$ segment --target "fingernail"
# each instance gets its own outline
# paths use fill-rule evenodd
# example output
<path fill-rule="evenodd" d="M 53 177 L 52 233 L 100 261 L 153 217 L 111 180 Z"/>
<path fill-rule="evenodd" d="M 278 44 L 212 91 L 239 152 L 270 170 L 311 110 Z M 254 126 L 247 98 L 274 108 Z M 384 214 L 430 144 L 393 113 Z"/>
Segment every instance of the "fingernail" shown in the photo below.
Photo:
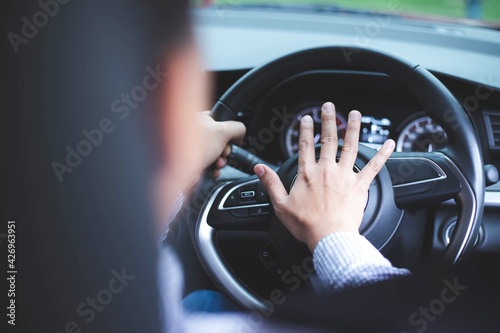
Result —
<path fill-rule="evenodd" d="M 312 120 L 311 116 L 307 115 L 303 116 L 305 117 L 302 117 L 301 121 L 308 123 L 312 123 Z"/>
<path fill-rule="evenodd" d="M 325 103 L 323 106 L 323 110 L 328 111 L 332 111 L 334 110 L 334 106 L 333 103 L 329 102 Z"/>
<path fill-rule="evenodd" d="M 263 176 L 265 173 L 265 168 L 261 165 L 256 165 L 254 168 L 254 170 L 255 174 L 259 177 Z"/>
<path fill-rule="evenodd" d="M 392 150 L 395 148 L 395 144 L 394 140 L 390 139 L 386 141 L 386 145 L 387 149 Z"/>
<path fill-rule="evenodd" d="M 357 120 L 361 119 L 361 113 L 358 111 L 351 111 L 349 114 L 349 119 L 353 120 Z"/>

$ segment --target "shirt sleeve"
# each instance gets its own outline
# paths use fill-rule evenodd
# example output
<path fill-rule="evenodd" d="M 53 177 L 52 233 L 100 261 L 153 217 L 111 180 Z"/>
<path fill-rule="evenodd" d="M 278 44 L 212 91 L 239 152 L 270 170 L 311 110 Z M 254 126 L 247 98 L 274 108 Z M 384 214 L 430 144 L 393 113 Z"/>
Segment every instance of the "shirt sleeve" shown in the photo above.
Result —
<path fill-rule="evenodd" d="M 168 216 L 165 218 L 160 236 L 158 240 L 158 244 L 161 244 L 167 237 L 169 231 L 169 227 L 171 223 L 175 218 L 181 209 L 183 205 L 185 198 L 183 194 L 184 193 L 179 193 L 176 198 L 174 202 L 171 206 L 169 210 Z"/>
<path fill-rule="evenodd" d="M 313 253 L 313 259 L 315 268 L 319 278 L 324 287 L 334 291 L 339 291 L 394 278 L 412 274 L 406 269 L 396 268 L 363 236 L 353 232 L 335 232 L 322 239 L 317 245 Z"/>

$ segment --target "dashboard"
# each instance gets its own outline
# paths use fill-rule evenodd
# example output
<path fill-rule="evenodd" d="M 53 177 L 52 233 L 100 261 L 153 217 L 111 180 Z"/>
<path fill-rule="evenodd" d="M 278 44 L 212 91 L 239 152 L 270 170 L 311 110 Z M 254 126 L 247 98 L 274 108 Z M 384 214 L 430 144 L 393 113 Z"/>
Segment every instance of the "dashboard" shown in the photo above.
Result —
<path fill-rule="evenodd" d="M 441 126 L 428 117 L 414 97 L 399 83 L 386 75 L 379 73 L 356 71 L 322 70 L 301 73 L 282 82 L 250 101 L 237 115 L 237 120 L 242 121 L 247 126 L 247 133 L 242 146 L 266 161 L 278 166 L 285 162 L 289 157 L 297 152 L 299 120 L 308 113 L 315 121 L 315 141 L 319 142 L 321 133 L 320 128 L 321 105 L 328 100 L 336 104 L 338 132 L 338 137 L 343 138 L 347 116 L 351 110 L 358 110 L 363 114 L 360 143 L 377 149 L 388 137 L 396 141 L 398 151 L 415 152 L 440 150 L 446 147 L 448 136 Z M 478 84 L 459 78 L 449 76 L 434 72 L 437 78 L 443 82 L 463 107 L 472 123 L 481 146 L 485 165 L 491 164 L 500 170 L 500 93 L 492 88 L 490 96 L 481 100 L 478 104 L 471 104 L 471 96 L 479 96 Z M 500 225 L 497 220 L 500 213 L 500 184 L 486 187 L 486 198 L 483 222 L 477 243 L 476 250 L 482 253 L 500 253 Z M 435 251 L 443 251 L 457 217 L 457 208 L 454 201 L 442 203 L 431 215 L 432 246 Z M 246 70 L 213 72 L 217 88 L 214 98 L 219 98 L 233 84 L 248 71 Z M 484 88 L 480 94 L 490 91 Z"/>
<path fill-rule="evenodd" d="M 492 165 L 500 170 L 500 33 L 494 30 L 440 23 L 411 21 L 404 18 L 391 18 L 390 23 L 369 39 L 360 40 L 356 32 L 372 22 L 370 15 L 360 16 L 241 10 L 236 7 L 226 11 L 199 10 L 194 12 L 195 30 L 206 68 L 213 74 L 215 86 L 213 101 L 217 100 L 236 82 L 254 67 L 281 56 L 310 47 L 347 43 L 380 48 L 425 67 L 445 85 L 463 107 L 474 128 L 481 147 L 485 166 Z M 301 73 L 285 80 L 251 100 L 237 113 L 237 119 L 246 125 L 247 133 L 242 146 L 269 163 L 279 166 L 297 151 L 298 125 L 301 118 L 308 113 L 315 121 L 315 141 L 321 140 L 320 107 L 324 102 L 331 101 L 336 105 L 339 138 L 343 138 L 347 116 L 351 110 L 359 110 L 363 116 L 363 126 L 360 135 L 360 143 L 377 149 L 386 138 L 396 140 L 396 150 L 408 152 L 431 151 L 445 149 L 449 137 L 442 127 L 427 116 L 424 110 L 404 86 L 384 74 L 357 70 L 347 71 L 325 69 Z M 483 222 L 476 250 L 482 253 L 500 253 L 500 185 L 487 184 Z M 427 214 L 428 231 L 432 236 L 432 252 L 443 250 L 457 217 L 457 207 L 453 200 L 431 208 Z M 416 241 L 411 236 L 404 241 Z"/>
<path fill-rule="evenodd" d="M 425 67 L 447 86 L 467 112 L 476 130 L 483 149 L 484 164 L 492 164 L 500 168 L 500 54 L 499 31 L 471 26 L 413 20 L 403 17 L 392 17 L 376 34 L 362 39 L 358 31 L 377 23 L 377 17 L 369 15 L 334 15 L 329 13 L 291 12 L 247 9 L 236 7 L 194 10 L 195 32 L 206 68 L 214 74 L 217 87 L 214 97 L 215 101 L 234 83 L 248 71 L 256 66 L 289 53 L 316 46 L 348 43 L 380 48 Z M 347 113 L 354 108 L 365 116 L 365 131 L 359 141 L 375 147 L 385 138 L 393 138 L 397 143 L 397 151 L 425 151 L 442 149 L 446 144 L 447 137 L 440 127 L 424 115 L 424 111 L 403 88 L 389 78 L 377 73 L 321 71 L 303 74 L 289 79 L 252 101 L 238 116 L 247 126 L 248 134 L 245 146 L 270 162 L 279 164 L 295 151 L 297 119 L 308 113 L 318 118 L 316 108 L 326 101 L 333 101 L 337 108 L 340 137 Z M 285 118 L 286 124 L 277 124 Z"/>

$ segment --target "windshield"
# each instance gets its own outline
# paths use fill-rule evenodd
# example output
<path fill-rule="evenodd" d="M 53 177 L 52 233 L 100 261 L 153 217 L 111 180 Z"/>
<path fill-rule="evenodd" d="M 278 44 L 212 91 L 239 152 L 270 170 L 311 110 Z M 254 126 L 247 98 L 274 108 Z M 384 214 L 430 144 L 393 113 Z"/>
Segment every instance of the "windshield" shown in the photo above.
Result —
<path fill-rule="evenodd" d="M 323 11 L 327 11 L 376 12 L 389 13 L 419 19 L 442 21 L 451 21 L 466 24 L 489 23 L 497 26 L 500 21 L 500 0 L 308 0 L 192 0 L 193 6 L 207 7 L 222 6 L 241 7 L 250 7 L 271 8 L 274 10 L 284 10 L 301 7 Z"/>

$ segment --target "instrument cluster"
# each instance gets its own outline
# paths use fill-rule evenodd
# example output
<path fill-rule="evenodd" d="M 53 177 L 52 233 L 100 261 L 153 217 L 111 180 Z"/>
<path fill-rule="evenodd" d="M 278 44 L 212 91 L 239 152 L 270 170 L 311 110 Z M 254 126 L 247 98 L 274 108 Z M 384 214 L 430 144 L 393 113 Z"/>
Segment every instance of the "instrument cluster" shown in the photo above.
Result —
<path fill-rule="evenodd" d="M 395 124 L 389 118 L 383 117 L 377 117 L 369 115 L 363 115 L 359 141 L 362 144 L 378 150 L 387 139 L 392 138 L 396 141 L 396 151 L 401 152 L 432 152 L 446 147 L 447 136 L 443 128 L 423 112 L 419 112 L 406 118 L 399 124 Z M 315 125 L 314 127 L 315 133 L 314 140 L 315 144 L 319 144 L 321 137 L 321 104 L 306 103 L 292 110 L 294 117 L 282 133 L 281 138 L 281 146 L 283 154 L 287 157 L 291 157 L 298 152 L 300 120 L 306 115 L 310 115 L 314 121 Z M 338 111 L 336 112 L 337 132 L 340 142 L 345 136 L 347 114 Z"/>

